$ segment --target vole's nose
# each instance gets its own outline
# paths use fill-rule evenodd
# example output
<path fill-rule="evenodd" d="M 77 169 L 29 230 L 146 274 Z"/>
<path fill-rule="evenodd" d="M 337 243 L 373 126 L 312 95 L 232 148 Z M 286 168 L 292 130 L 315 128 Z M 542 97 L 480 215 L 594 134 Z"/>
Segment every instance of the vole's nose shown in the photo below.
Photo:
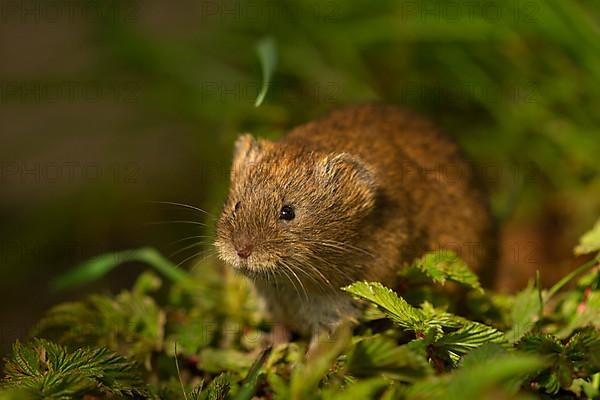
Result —
<path fill-rule="evenodd" d="M 235 244 L 235 248 L 237 253 L 240 258 L 246 259 L 252 254 L 253 246 L 250 240 L 247 236 L 243 236 L 239 238 L 239 239 Z"/>

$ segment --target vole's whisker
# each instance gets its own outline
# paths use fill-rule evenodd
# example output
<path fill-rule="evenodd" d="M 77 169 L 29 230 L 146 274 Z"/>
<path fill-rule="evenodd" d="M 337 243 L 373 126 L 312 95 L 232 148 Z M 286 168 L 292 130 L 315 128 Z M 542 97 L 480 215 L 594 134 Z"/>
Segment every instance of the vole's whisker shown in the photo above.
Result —
<path fill-rule="evenodd" d="M 168 257 L 169 258 L 171 258 L 178 254 L 179 254 L 187 250 L 197 247 L 202 247 L 206 246 L 208 247 L 206 243 L 202 242 L 196 242 L 179 249 L 178 250 L 171 253 Z"/>
<path fill-rule="evenodd" d="M 197 256 L 201 258 L 200 261 L 203 261 L 209 258 L 210 257 L 217 255 L 217 252 L 214 250 L 207 250 L 209 251 L 204 251 Z"/>
<path fill-rule="evenodd" d="M 199 251 L 187 257 L 175 266 L 180 267 L 185 263 L 190 260 L 196 258 L 200 259 L 201 258 L 205 259 L 206 258 L 210 255 L 214 253 L 214 251 L 208 251 L 210 252 L 204 251 Z"/>
<path fill-rule="evenodd" d="M 308 295 L 306 289 L 304 285 L 295 272 L 286 262 L 282 262 L 282 265 L 294 276 L 296 280 L 300 285 L 303 291 L 305 297 L 308 302 Z M 298 293 L 299 295 L 301 294 L 299 293 Z"/>
<path fill-rule="evenodd" d="M 353 250 L 353 251 L 362 253 L 369 256 L 373 256 L 373 253 L 366 250 L 347 243 L 330 240 L 322 239 L 318 240 L 312 239 L 307 239 L 312 243 L 321 245 L 327 247 L 340 250 L 342 252 L 346 252 L 349 250 Z"/>
<path fill-rule="evenodd" d="M 354 276 L 349 275 L 348 272 L 337 264 L 327 260 L 321 256 L 314 253 L 310 255 L 319 263 L 319 264 L 332 270 L 336 273 L 341 274 L 347 280 L 351 282 L 355 280 Z M 340 288 L 335 288 L 338 289 Z"/>
<path fill-rule="evenodd" d="M 315 280 L 314 276 L 305 271 L 304 270 L 303 266 L 308 266 L 311 270 L 315 272 L 322 282 L 326 284 L 332 288 L 332 289 L 336 289 L 335 288 L 332 284 L 318 268 L 314 266 L 312 261 L 307 259 L 304 257 L 300 256 L 300 259 L 296 261 L 299 267 L 298 269 L 304 272 Z"/>
<path fill-rule="evenodd" d="M 197 225 L 205 227 L 206 225 L 197 221 L 179 220 L 174 220 L 170 221 L 156 221 L 148 223 L 150 225 L 154 225 L 173 224 L 190 224 Z"/>
<path fill-rule="evenodd" d="M 200 253 L 196 253 L 189 256 L 187 257 L 183 260 L 176 264 L 177 267 L 183 267 L 183 263 L 184 264 L 188 261 L 198 256 L 199 254 Z"/>
<path fill-rule="evenodd" d="M 194 236 L 189 236 L 184 238 L 173 241 L 168 243 L 167 246 L 171 246 L 176 244 L 179 243 L 192 240 L 201 239 L 211 239 L 212 237 L 213 236 L 203 235 L 192 235 Z"/>
<path fill-rule="evenodd" d="M 214 215 L 208 212 L 207 211 L 195 206 L 183 203 L 174 202 L 168 201 L 150 201 L 151 203 L 168 205 L 177 206 L 193 210 L 209 216 L 213 216 Z"/>
<path fill-rule="evenodd" d="M 290 261 L 289 265 L 292 269 L 304 274 L 305 275 L 315 283 L 318 287 L 322 287 L 321 281 L 317 279 L 303 268 L 304 264 L 291 262 Z"/>
<path fill-rule="evenodd" d="M 329 239 L 308 239 L 315 243 L 326 245 L 330 245 L 338 247 L 336 248 L 341 248 L 345 250 L 349 248 L 354 250 L 371 254 L 371 253 L 364 249 L 358 247 L 346 242 L 337 241 Z"/>
<path fill-rule="evenodd" d="M 283 274 L 290 282 L 294 288 L 298 296 L 300 296 L 299 290 L 298 289 L 296 285 L 291 278 L 288 273 L 287 269 L 283 263 L 279 264 L 286 269 L 282 269 L 281 271 Z"/>

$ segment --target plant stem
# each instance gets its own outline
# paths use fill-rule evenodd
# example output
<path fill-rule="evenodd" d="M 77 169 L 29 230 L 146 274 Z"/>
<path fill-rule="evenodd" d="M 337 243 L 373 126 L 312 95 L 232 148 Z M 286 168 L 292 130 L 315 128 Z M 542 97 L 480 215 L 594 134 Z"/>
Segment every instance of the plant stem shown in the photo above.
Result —
<path fill-rule="evenodd" d="M 548 292 L 546 298 L 546 302 L 553 296 L 575 277 L 581 273 L 585 272 L 590 269 L 594 267 L 598 264 L 598 260 L 594 258 L 585 263 L 564 277 L 551 288 Z"/>

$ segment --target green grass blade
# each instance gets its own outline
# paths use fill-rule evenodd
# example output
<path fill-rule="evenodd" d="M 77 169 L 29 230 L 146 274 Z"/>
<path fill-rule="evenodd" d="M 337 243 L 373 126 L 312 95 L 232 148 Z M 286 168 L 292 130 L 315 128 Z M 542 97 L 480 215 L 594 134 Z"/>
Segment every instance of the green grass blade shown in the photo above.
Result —
<path fill-rule="evenodd" d="M 277 60 L 277 53 L 275 41 L 272 37 L 265 37 L 257 44 L 257 53 L 261 64 L 262 72 L 262 81 L 263 79 L 261 90 L 254 103 L 255 107 L 259 107 L 263 103 L 269 88 L 272 76 L 276 66 Z"/>
<path fill-rule="evenodd" d="M 149 265 L 174 282 L 179 282 L 188 278 L 188 273 L 180 269 L 163 256 L 155 249 L 146 247 L 142 248 L 104 254 L 100 256 L 93 258 L 83 263 L 55 279 L 51 283 L 51 288 L 55 290 L 61 290 L 78 286 L 95 281 L 108 273 L 123 263 L 132 262 L 141 262 Z"/>

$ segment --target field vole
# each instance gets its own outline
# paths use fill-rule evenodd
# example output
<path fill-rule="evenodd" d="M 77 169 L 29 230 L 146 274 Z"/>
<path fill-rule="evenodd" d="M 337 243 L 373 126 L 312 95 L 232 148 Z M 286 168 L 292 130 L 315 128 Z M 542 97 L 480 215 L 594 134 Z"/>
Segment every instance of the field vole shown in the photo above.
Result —
<path fill-rule="evenodd" d="M 338 110 L 323 118 L 294 129 L 278 142 L 255 139 L 249 135 L 242 135 L 235 144 L 230 192 L 217 227 L 217 246 L 220 258 L 252 279 L 257 290 L 266 300 L 275 324 L 303 334 L 312 334 L 323 328 L 331 330 L 344 318 L 355 314 L 352 298 L 338 288 L 359 280 L 378 281 L 393 288 L 399 267 L 428 251 L 449 248 L 457 252 L 486 281 L 492 274 L 490 241 L 492 226 L 486 197 L 474 182 L 471 166 L 461 157 L 456 145 L 427 121 L 411 113 L 391 106 L 365 105 Z"/>

